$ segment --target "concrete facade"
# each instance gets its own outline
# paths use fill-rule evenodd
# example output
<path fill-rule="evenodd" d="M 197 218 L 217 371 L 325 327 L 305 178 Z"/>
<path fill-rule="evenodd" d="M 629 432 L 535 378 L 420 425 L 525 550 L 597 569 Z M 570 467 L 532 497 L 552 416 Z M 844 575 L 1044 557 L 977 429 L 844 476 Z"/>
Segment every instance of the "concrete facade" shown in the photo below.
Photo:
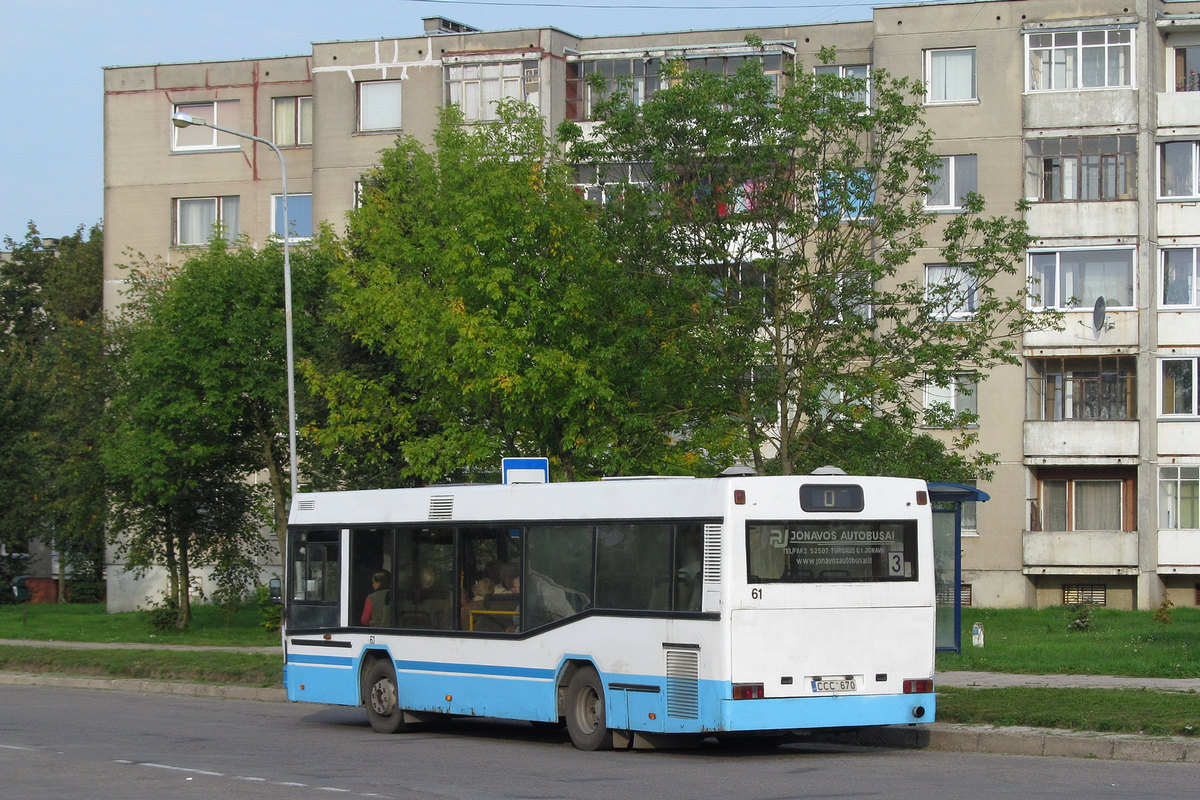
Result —
<path fill-rule="evenodd" d="M 841 67 L 866 65 L 922 80 L 929 88 L 926 109 L 937 152 L 974 179 L 991 213 L 1011 213 L 1020 200 L 1034 239 L 1025 274 L 1009 281 L 1015 292 L 1027 277 L 1041 278 L 1041 301 L 1066 313 L 1063 330 L 1031 333 L 1022 342 L 1022 365 L 996 368 L 977 391 L 980 449 L 1001 454 L 994 478 L 978 487 L 991 495 L 963 542 L 964 581 L 976 606 L 1043 606 L 1086 600 L 1123 608 L 1155 608 L 1164 598 L 1189 607 L 1200 600 L 1200 527 L 1196 510 L 1200 461 L 1200 115 L 1200 0 L 989 0 L 878 8 L 867 22 L 583 38 L 552 28 L 486 32 L 432 18 L 423 34 L 366 41 L 316 43 L 307 55 L 272 59 L 112 68 L 105 71 L 105 296 L 108 309 L 118 308 L 129 251 L 171 262 L 184 258 L 192 226 L 211 210 L 236 219 L 236 232 L 262 243 L 273 229 L 273 196 L 279 193 L 278 161 L 267 148 L 234 138 L 179 138 L 169 119 L 181 106 L 214 113 L 220 125 L 293 145 L 284 146 L 291 195 L 311 195 L 312 221 L 341 227 L 355 197 L 357 181 L 399 132 L 430 142 L 440 107 L 454 99 L 483 121 L 488 97 L 517 96 L 537 105 L 552 128 L 583 106 L 574 77 L 588 62 L 748 55 L 747 33 L 761 37 L 767 53 L 811 68 L 821 47 L 835 46 Z M 311 133 L 288 134 L 288 98 L 311 97 Z M 117 565 L 110 572 L 110 605 L 139 601 Z M 939 259 L 932 247 L 910 265 L 912 278 Z M 947 207 L 928 238 L 955 213 Z"/>

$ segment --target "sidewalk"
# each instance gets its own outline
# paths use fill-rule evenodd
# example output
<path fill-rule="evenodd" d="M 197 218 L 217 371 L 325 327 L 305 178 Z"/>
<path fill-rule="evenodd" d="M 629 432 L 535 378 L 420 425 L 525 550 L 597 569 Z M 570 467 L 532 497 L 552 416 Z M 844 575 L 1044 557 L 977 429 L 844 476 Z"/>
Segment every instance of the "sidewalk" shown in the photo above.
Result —
<path fill-rule="evenodd" d="M 897 726 L 819 737 L 824 740 L 896 748 L 921 748 L 964 753 L 1089 758 L 1136 761 L 1200 763 L 1200 738 L 1166 737 L 997 726 L 935 723 L 917 726 Z M 287 702 L 282 687 L 266 688 L 179 683 L 136 679 L 110 679 L 0 671 L 0 684 L 126 691 L 276 702 Z M 1184 692 L 1200 691 L 1200 679 L 1170 679 L 1077 675 L 1028 675 L 982 672 L 952 671 L 937 674 L 936 685 L 957 688 L 1005 688 L 1010 687 L 1127 689 Z M 229 647 L 128 643 L 91 643 L 0 639 L 0 645 L 94 649 L 212 650 L 232 652 L 281 653 L 280 647 Z"/>

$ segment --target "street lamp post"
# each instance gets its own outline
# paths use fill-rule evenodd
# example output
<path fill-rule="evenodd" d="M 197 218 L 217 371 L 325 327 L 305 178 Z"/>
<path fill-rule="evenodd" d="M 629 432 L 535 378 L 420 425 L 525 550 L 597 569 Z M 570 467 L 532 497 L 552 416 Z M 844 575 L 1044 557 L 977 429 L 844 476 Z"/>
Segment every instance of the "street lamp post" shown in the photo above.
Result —
<path fill-rule="evenodd" d="M 285 160 L 279 148 L 272 141 L 250 134 L 221 127 L 195 116 L 177 111 L 172 117 L 173 125 L 180 128 L 196 125 L 210 128 L 217 131 L 263 144 L 271 149 L 279 159 L 281 174 L 283 233 L 285 322 L 288 418 L 289 456 L 291 494 L 294 501 L 298 491 L 298 467 L 296 447 L 296 419 L 295 396 L 292 299 L 289 238 L 288 198 Z"/>

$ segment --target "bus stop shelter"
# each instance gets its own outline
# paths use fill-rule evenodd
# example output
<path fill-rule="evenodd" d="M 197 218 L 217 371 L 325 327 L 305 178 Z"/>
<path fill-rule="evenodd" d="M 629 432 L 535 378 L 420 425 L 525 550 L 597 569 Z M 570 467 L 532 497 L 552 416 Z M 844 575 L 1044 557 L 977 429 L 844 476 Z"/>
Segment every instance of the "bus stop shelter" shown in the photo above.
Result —
<path fill-rule="evenodd" d="M 936 632 L 937 650 L 961 652 L 961 523 L 963 502 L 985 502 L 991 498 L 987 493 L 970 486 L 950 483 L 929 483 L 928 487 L 933 508 L 933 516 L 936 599 Z"/>

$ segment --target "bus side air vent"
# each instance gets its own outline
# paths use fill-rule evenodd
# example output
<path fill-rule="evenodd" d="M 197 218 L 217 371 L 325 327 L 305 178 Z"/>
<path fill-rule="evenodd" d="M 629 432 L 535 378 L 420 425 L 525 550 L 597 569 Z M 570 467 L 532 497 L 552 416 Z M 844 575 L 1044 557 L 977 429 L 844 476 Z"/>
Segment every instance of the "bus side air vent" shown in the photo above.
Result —
<path fill-rule="evenodd" d="M 434 520 L 448 520 L 453 518 L 454 497 L 452 496 L 433 496 L 430 498 L 429 513 L 429 519 Z"/>
<path fill-rule="evenodd" d="M 297 507 L 299 511 L 308 512 L 315 510 L 315 500 L 309 499 L 301 499 L 297 501 Z"/>
<path fill-rule="evenodd" d="M 666 661 L 666 696 L 668 716 L 680 719 L 699 719 L 698 683 L 699 669 L 699 650 L 681 650 L 667 649 L 665 653 Z"/>
<path fill-rule="evenodd" d="M 723 526 L 719 524 L 705 524 L 704 531 L 703 582 L 707 584 L 717 584 L 721 583 L 722 571 L 721 557 L 722 553 L 721 543 Z"/>

